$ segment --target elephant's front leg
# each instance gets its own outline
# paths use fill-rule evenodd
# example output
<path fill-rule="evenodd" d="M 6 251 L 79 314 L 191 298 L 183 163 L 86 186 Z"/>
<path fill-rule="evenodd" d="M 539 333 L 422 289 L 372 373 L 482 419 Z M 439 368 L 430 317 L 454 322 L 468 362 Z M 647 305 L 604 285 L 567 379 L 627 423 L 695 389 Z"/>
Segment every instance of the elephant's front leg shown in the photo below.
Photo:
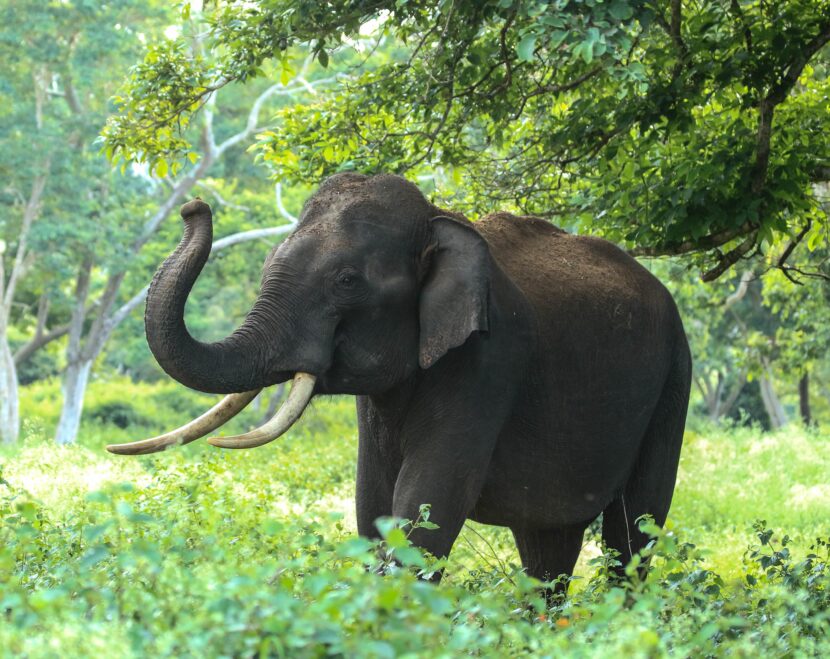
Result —
<path fill-rule="evenodd" d="M 362 536 L 370 538 L 380 538 L 375 522 L 378 518 L 393 515 L 393 499 L 395 484 L 401 463 L 401 457 L 396 443 L 391 439 L 389 430 L 381 415 L 372 405 L 368 397 L 357 397 L 357 403 L 359 438 L 356 483 L 356 518 L 358 533 Z"/>
<path fill-rule="evenodd" d="M 438 525 L 438 529 L 414 528 L 408 536 L 413 543 L 440 558 L 447 557 L 465 521 L 473 510 L 482 490 L 492 450 L 477 450 L 469 446 L 471 435 L 466 433 L 462 435 L 437 431 L 433 436 L 421 440 L 416 447 L 411 447 L 405 453 L 402 467 L 395 485 L 392 509 L 394 516 L 417 521 L 422 503 L 430 505 L 429 521 Z"/>
<path fill-rule="evenodd" d="M 416 521 L 421 504 L 430 504 L 430 521 L 440 526 L 437 530 L 415 528 L 410 535 L 412 542 L 439 557 L 448 556 L 456 537 L 479 499 L 497 440 L 509 411 L 509 397 L 502 391 L 489 389 L 479 378 L 463 382 L 458 378 L 437 378 L 422 389 L 425 393 L 422 398 L 417 397 L 410 409 L 401 436 L 402 465 L 394 487 L 393 515 Z"/>

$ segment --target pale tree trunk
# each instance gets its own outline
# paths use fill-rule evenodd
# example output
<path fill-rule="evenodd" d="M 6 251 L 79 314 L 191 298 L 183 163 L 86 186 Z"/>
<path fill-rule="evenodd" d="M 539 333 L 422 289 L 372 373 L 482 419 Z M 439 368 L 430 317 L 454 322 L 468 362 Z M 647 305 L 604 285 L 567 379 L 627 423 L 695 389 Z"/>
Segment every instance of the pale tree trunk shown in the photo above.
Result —
<path fill-rule="evenodd" d="M 725 416 L 729 415 L 746 383 L 747 374 L 745 369 L 742 369 L 735 381 L 727 396 L 720 406 L 720 412 L 721 416 Z"/>
<path fill-rule="evenodd" d="M 69 365 L 66 370 L 63 377 L 62 388 L 63 403 L 55 437 L 57 443 L 62 445 L 74 443 L 77 437 L 82 415 L 84 397 L 90 372 L 93 362 L 88 360 L 82 360 Z"/>
<path fill-rule="evenodd" d="M 0 443 L 11 443 L 17 440 L 19 433 L 19 402 L 17 374 L 14 362 L 5 331 L 1 331 L 0 336 Z"/>
<path fill-rule="evenodd" d="M 772 429 L 777 429 L 785 426 L 788 422 L 788 418 L 779 397 L 775 391 L 772 379 L 768 360 L 763 358 L 764 373 L 759 377 L 759 382 L 763 404 L 768 415 Z"/>
<path fill-rule="evenodd" d="M 724 398 L 725 388 L 725 378 L 722 372 L 715 371 L 716 381 L 713 385 L 711 378 L 711 373 L 696 377 L 695 382 L 703 398 L 707 411 L 707 415 L 710 421 L 716 422 L 730 413 L 746 381 L 746 371 L 741 369 L 728 393 Z"/>
<path fill-rule="evenodd" d="M 71 444 L 76 440 L 82 413 L 84 396 L 92 363 L 85 353 L 82 343 L 82 339 L 85 310 L 89 290 L 92 267 L 92 257 L 87 257 L 83 263 L 76 280 L 75 304 L 70 322 L 69 337 L 66 351 L 67 359 L 67 367 L 63 376 L 62 385 L 63 403 L 55 437 L 57 444 Z"/>
<path fill-rule="evenodd" d="M 0 240 L 0 441 L 7 443 L 15 442 L 19 435 L 19 388 L 15 363 L 8 339 L 8 329 L 11 322 L 11 311 L 18 283 L 24 275 L 29 263 L 27 246 L 30 230 L 39 213 L 42 199 L 49 172 L 51 156 L 47 154 L 39 164 L 39 172 L 33 180 L 29 196 L 25 201 L 20 229 L 17 238 L 17 247 L 7 281 L 4 268 L 5 244 Z M 33 75 L 33 82 L 35 93 L 35 125 L 38 132 L 43 129 L 43 108 L 45 100 L 44 82 L 47 76 L 46 70 L 40 70 Z"/>

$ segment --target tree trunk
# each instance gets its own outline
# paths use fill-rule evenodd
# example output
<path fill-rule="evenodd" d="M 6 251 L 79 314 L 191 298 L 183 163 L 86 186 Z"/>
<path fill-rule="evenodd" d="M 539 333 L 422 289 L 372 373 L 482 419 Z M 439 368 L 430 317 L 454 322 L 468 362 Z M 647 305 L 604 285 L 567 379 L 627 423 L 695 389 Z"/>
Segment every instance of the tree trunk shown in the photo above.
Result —
<path fill-rule="evenodd" d="M 75 443 L 77 436 L 82 414 L 84 397 L 92 364 L 92 360 L 84 360 L 72 363 L 67 368 L 64 374 L 62 386 L 63 403 L 59 422 L 56 431 L 56 442 L 62 445 Z"/>
<path fill-rule="evenodd" d="M 721 415 L 725 417 L 729 415 L 746 383 L 746 370 L 741 370 L 728 394 L 721 407 Z"/>
<path fill-rule="evenodd" d="M 71 317 L 66 351 L 67 367 L 63 375 L 62 386 L 63 399 L 60 418 L 56 430 L 56 442 L 63 445 L 75 442 L 83 408 L 83 401 L 89 374 L 93 359 L 84 353 L 82 343 L 83 326 L 93 264 L 91 256 L 87 256 L 81 266 L 76 279 L 75 304 Z"/>
<path fill-rule="evenodd" d="M 10 443 L 17 441 L 19 433 L 19 398 L 17 374 L 13 358 L 5 331 L 0 337 L 0 443 Z"/>
<path fill-rule="evenodd" d="M 764 360 L 764 373 L 759 379 L 761 394 L 765 409 L 769 417 L 771 428 L 774 430 L 785 426 L 788 422 L 788 418 L 781 402 L 775 391 L 771 377 L 767 360 Z"/>
<path fill-rule="evenodd" d="M 805 371 L 799 381 L 798 389 L 799 391 L 799 407 L 801 419 L 805 426 L 810 426 L 812 423 L 810 403 L 809 392 L 809 373 Z"/>

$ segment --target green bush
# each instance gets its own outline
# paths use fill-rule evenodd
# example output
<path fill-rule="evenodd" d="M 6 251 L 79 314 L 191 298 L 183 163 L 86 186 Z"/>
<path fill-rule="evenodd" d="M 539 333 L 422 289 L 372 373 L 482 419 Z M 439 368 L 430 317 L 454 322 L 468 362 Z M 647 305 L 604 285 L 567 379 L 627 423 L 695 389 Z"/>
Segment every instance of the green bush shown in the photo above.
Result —
<path fill-rule="evenodd" d="M 121 429 L 125 429 L 131 426 L 146 426 L 151 424 L 150 420 L 146 418 L 138 412 L 132 404 L 124 401 L 114 401 L 99 404 L 87 409 L 85 413 L 88 419 L 95 422 L 103 424 L 110 424 Z"/>
<path fill-rule="evenodd" d="M 536 582 L 522 574 L 509 531 L 469 523 L 447 562 L 437 565 L 407 543 L 407 527 L 389 519 L 382 524 L 385 543 L 371 543 L 356 536 L 353 499 L 356 440 L 353 399 L 320 399 L 284 438 L 253 451 L 219 451 L 199 442 L 173 451 L 133 459 L 106 454 L 101 447 L 108 440 L 145 434 L 187 421 L 190 395 L 200 411 L 213 400 L 165 383 L 142 385 L 118 381 L 117 386 L 95 383 L 89 409 L 107 409 L 120 400 L 155 424 L 154 428 L 115 428 L 100 421 L 85 421 L 81 446 L 56 447 L 31 423 L 21 447 L 0 447 L 0 649 L 12 656 L 310 656 L 635 656 L 826 656 L 829 651 L 827 542 L 830 499 L 826 478 L 830 464 L 830 442 L 817 431 L 790 430 L 769 435 L 741 427 L 727 431 L 703 428 L 687 435 L 671 518 L 664 532 L 642 521 L 654 538 L 649 579 L 626 588 L 609 583 L 605 575 L 616 557 L 602 554 L 590 533 L 567 599 L 547 609 Z M 52 390 L 40 383 L 24 392 L 27 406 L 46 420 L 53 411 Z M 443 564 L 445 579 L 437 587 L 417 578 Z M 263 411 L 252 410 L 237 426 L 254 424 Z"/>
<path fill-rule="evenodd" d="M 408 544 L 407 526 L 390 519 L 379 524 L 385 541 L 376 543 L 350 535 L 338 515 L 273 516 L 264 506 L 239 501 L 233 482 L 216 483 L 225 466 L 219 457 L 158 472 L 144 488 L 121 483 L 89 494 L 68 514 L 59 518 L 5 480 L 0 501 L 0 574 L 2 578 L 0 644 L 14 655 L 97 656 L 401 656 L 513 655 L 628 656 L 754 654 L 765 656 L 826 655 L 830 576 L 826 542 L 820 541 L 813 552 L 797 560 L 761 521 L 755 525 L 756 542 L 745 550 L 741 578 L 729 581 L 706 567 L 699 548 L 644 521 L 643 528 L 652 534 L 652 577 L 624 588 L 611 585 L 606 577 L 613 556 L 594 558 L 595 573 L 583 589 L 548 610 L 535 582 L 516 568 L 452 580 L 436 587 L 419 578 L 442 566 Z"/>

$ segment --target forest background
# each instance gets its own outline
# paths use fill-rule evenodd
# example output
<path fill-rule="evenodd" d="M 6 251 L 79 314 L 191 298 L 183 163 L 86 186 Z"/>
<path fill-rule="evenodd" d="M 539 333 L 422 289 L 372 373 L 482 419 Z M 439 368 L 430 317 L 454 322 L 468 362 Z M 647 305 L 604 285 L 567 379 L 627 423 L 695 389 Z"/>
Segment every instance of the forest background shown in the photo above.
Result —
<path fill-rule="evenodd" d="M 673 291 L 695 356 L 690 434 L 724 442 L 706 454 L 712 458 L 795 438 L 826 461 L 826 429 L 830 421 L 830 100 L 830 3 L 823 1 L 568 1 L 489 0 L 482 2 L 260 0 L 256 2 L 69 1 L 1 2 L 0 7 L 0 398 L 0 442 L 10 464 L 40 446 L 77 444 L 96 451 L 114 438 L 137 439 L 177 426 L 210 406 L 214 399 L 176 386 L 157 367 L 144 341 L 141 308 L 152 272 L 181 238 L 177 207 L 196 194 L 212 204 L 215 217 L 215 250 L 186 308 L 191 333 L 207 341 L 225 336 L 238 324 L 256 296 L 264 256 L 293 228 L 304 200 L 327 174 L 345 170 L 398 172 L 416 182 L 435 203 L 463 211 L 473 220 L 497 209 L 539 215 L 570 231 L 605 236 L 636 256 Z M 276 407 L 283 392 L 278 386 L 239 418 L 239 425 L 254 425 Z M 321 419 L 336 409 L 336 432 L 354 442 L 355 428 L 339 416 L 345 401 L 321 404 Z M 827 507 L 826 479 L 811 471 L 802 491 Z M 785 458 L 767 468 L 788 470 Z"/>

